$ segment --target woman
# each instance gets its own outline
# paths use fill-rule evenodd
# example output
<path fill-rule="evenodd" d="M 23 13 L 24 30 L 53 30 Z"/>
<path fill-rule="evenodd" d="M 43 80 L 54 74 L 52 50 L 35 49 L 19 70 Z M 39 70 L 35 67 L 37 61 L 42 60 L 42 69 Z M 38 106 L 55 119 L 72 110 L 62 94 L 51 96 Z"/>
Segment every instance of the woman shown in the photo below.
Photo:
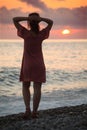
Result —
<path fill-rule="evenodd" d="M 13 20 L 14 24 L 17 29 L 17 32 L 18 36 L 24 39 L 24 50 L 22 63 L 20 77 L 20 81 L 22 81 L 23 85 L 23 96 L 26 109 L 26 110 L 23 117 L 25 118 L 29 118 L 31 116 L 30 101 L 30 86 L 31 80 L 33 83 L 34 92 L 33 99 L 33 105 L 32 118 L 37 117 L 37 112 L 41 96 L 41 87 L 42 83 L 46 81 L 46 73 L 44 61 L 43 57 L 42 48 L 42 41 L 48 38 L 49 37 L 49 33 L 53 24 L 53 21 L 49 19 L 45 18 L 41 18 L 38 13 L 32 13 L 27 17 L 14 17 Z M 43 29 L 40 31 L 39 22 L 43 21 L 47 23 L 47 26 Z M 20 24 L 21 21 L 27 21 L 28 27 L 31 29 L 27 29 Z"/>

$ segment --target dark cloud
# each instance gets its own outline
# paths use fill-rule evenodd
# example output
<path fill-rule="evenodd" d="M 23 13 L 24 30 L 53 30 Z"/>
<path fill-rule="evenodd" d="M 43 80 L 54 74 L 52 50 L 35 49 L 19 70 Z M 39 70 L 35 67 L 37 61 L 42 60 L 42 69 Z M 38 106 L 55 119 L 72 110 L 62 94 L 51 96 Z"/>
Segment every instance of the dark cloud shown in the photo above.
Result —
<path fill-rule="evenodd" d="M 55 9 L 50 9 L 47 14 L 46 12 L 45 15 L 46 17 L 47 15 L 53 19 L 55 24 L 55 25 L 62 26 L 67 26 L 78 27 L 82 28 L 80 27 L 87 27 L 87 5 L 86 7 L 72 8 L 74 9 L 64 8 L 60 8 L 53 10 Z"/>
<path fill-rule="evenodd" d="M 5 7 L 1 7 L 3 8 L 0 8 L 0 23 L 4 24 L 8 24 L 12 23 L 12 18 L 16 16 L 23 16 L 27 14 L 25 13 L 23 13 L 20 8 L 16 9 L 13 9 L 9 10 Z"/>
<path fill-rule="evenodd" d="M 64 8 L 52 9 L 48 8 L 48 12 L 47 10 L 42 11 L 40 15 L 43 17 L 48 17 L 52 19 L 53 19 L 54 23 L 54 28 L 60 26 L 69 26 L 77 28 L 87 28 L 87 5 L 86 7 L 72 8 L 74 9 Z M 12 23 L 12 18 L 16 16 L 27 16 L 29 12 L 23 13 L 25 12 L 22 12 L 20 8 L 16 9 L 13 9 L 9 10 L 5 7 L 1 7 L 3 8 L 0 8 L 0 14 L 1 18 L 0 19 L 0 23 L 4 24 L 11 23 Z"/>
<path fill-rule="evenodd" d="M 9 23 L 10 21 L 10 11 L 8 10 L 4 7 L 3 7 L 1 8 L 0 9 L 0 15 L 1 19 L 0 17 L 0 23 Z"/>
<path fill-rule="evenodd" d="M 47 7 L 44 2 L 43 2 L 40 0 L 18 0 L 21 1 L 33 6 L 42 10 L 46 10 L 47 8 Z"/>

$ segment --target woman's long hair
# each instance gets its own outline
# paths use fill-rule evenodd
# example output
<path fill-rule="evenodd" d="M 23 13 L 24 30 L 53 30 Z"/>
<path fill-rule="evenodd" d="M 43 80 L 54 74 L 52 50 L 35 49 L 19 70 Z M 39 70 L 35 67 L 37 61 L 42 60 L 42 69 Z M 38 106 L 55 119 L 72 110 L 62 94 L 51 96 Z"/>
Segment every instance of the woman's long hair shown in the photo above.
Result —
<path fill-rule="evenodd" d="M 39 25 L 37 21 L 33 20 L 34 21 L 28 22 L 28 26 L 30 26 L 31 30 L 37 34 L 38 34 L 40 29 Z M 35 15 L 39 16 L 39 14 L 37 13 L 32 13 L 28 15 L 30 16 Z"/>

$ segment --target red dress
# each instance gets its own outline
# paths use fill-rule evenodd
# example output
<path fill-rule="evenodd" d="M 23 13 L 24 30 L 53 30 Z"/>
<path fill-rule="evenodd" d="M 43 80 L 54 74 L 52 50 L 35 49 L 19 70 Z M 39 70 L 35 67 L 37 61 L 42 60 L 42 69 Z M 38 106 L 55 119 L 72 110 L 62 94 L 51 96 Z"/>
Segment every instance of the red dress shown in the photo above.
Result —
<path fill-rule="evenodd" d="M 47 27 L 41 31 L 36 36 L 32 35 L 30 31 L 25 28 L 21 26 L 20 27 L 18 30 L 18 36 L 19 36 L 24 39 L 24 49 L 22 62 L 20 76 L 20 81 L 26 81 L 41 82 L 45 82 L 46 80 L 46 71 L 43 57 L 42 48 L 42 41 L 46 39 L 47 37 L 48 39 L 50 29 Z"/>

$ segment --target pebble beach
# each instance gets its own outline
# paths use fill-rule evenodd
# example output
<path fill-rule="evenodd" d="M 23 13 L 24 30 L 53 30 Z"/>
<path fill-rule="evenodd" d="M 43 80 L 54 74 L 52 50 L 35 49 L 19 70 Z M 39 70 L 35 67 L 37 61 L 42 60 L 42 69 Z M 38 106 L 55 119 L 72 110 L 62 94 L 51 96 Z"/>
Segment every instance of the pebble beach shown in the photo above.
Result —
<path fill-rule="evenodd" d="M 22 114 L 24 113 L 21 113 L 10 115 L 0 117 L 0 130 L 87 130 L 87 104 L 81 104 L 83 105 L 73 106 L 63 107 L 55 108 L 51 109 L 43 110 L 38 111 L 39 115 L 39 117 L 35 119 L 23 120 L 22 118 Z"/>

